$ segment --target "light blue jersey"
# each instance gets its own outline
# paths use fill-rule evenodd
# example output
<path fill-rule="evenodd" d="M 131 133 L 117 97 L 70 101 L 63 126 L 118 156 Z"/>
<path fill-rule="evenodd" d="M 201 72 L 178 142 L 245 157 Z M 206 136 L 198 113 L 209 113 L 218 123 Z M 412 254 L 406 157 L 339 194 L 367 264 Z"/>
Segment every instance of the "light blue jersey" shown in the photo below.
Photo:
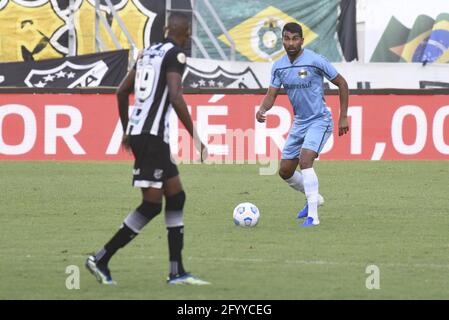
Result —
<path fill-rule="evenodd" d="M 337 77 L 338 73 L 334 67 L 330 64 L 326 58 L 305 48 L 302 53 L 294 62 L 290 62 L 288 55 L 285 55 L 275 62 L 272 69 L 270 86 L 277 88 L 283 86 L 287 93 L 295 115 L 292 127 L 283 150 L 282 159 L 294 159 L 299 157 L 301 148 L 312 150 L 319 154 L 332 132 L 333 128 L 332 117 L 326 106 L 324 99 L 323 78 L 324 77 L 331 81 Z"/>
<path fill-rule="evenodd" d="M 308 49 L 304 49 L 301 55 L 292 63 L 286 54 L 274 63 L 272 69 L 270 86 L 277 88 L 283 86 L 293 107 L 295 118 L 301 123 L 305 123 L 311 120 L 325 116 L 331 117 L 326 107 L 324 99 L 323 80 L 325 76 L 328 80 L 332 80 L 339 74 L 326 58 Z"/>

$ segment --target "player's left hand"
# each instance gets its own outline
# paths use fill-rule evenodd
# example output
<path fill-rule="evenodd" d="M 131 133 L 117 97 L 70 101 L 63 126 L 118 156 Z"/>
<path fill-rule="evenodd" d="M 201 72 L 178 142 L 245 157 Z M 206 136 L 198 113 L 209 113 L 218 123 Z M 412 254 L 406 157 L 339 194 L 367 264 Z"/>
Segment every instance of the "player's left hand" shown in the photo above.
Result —
<path fill-rule="evenodd" d="M 348 120 L 347 116 L 340 116 L 339 121 L 338 127 L 339 131 L 339 136 L 341 136 L 345 134 L 349 131 L 349 127 Z"/>
<path fill-rule="evenodd" d="M 259 109 L 256 114 L 256 118 L 258 122 L 262 123 L 266 121 L 266 117 L 265 112 L 264 112 Z"/>

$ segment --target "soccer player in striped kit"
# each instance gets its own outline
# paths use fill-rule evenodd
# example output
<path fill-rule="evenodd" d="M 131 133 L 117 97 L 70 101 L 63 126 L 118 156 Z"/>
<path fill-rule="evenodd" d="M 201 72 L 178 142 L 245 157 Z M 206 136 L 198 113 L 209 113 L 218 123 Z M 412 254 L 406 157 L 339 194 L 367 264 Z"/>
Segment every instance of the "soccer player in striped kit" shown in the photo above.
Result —
<path fill-rule="evenodd" d="M 200 152 L 202 161 L 207 155 L 207 150 L 199 140 L 182 94 L 182 76 L 186 62 L 186 57 L 181 48 L 190 37 L 190 27 L 188 18 L 180 13 L 172 13 L 168 21 L 165 41 L 152 45 L 141 52 L 134 68 L 129 72 L 120 85 L 117 91 L 120 117 L 124 132 L 123 144 L 125 148 L 132 150 L 135 160 L 133 174 L 133 186 L 142 189 L 142 203 L 126 217 L 120 229 L 94 256 L 87 257 L 86 268 L 103 284 L 114 284 L 108 265 L 110 259 L 118 250 L 126 245 L 154 218 L 162 212 L 162 200 L 165 196 L 165 221 L 168 232 L 169 260 L 168 284 L 182 284 L 203 285 L 210 284 L 186 272 L 182 260 L 182 254 L 184 233 L 183 210 L 186 196 L 182 186 L 177 167 L 171 158 L 169 143 L 169 115 L 173 108 L 183 124 L 194 139 L 195 145 Z M 129 95 L 134 91 L 135 97 L 135 108 L 128 120 Z"/>

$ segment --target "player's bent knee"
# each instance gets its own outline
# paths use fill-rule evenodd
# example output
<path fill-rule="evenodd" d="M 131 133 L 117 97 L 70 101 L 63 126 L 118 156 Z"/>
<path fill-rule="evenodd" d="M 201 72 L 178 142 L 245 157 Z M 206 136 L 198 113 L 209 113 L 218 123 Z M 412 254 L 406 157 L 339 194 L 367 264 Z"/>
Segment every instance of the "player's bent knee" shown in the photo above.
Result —
<path fill-rule="evenodd" d="M 284 168 L 281 167 L 279 170 L 279 175 L 282 179 L 286 180 L 290 178 L 294 173 L 294 169 L 293 171 L 288 169 Z"/>
<path fill-rule="evenodd" d="M 165 222 L 167 227 L 169 228 L 183 226 L 183 209 L 186 197 L 185 193 L 186 192 L 182 191 L 174 195 L 166 198 L 165 217 Z"/>
<path fill-rule="evenodd" d="M 167 227 L 168 228 L 179 227 L 184 225 L 183 220 L 183 211 L 181 210 L 177 210 L 179 211 L 166 211 L 165 214 L 165 223 Z"/>
<path fill-rule="evenodd" d="M 132 230 L 138 234 L 143 228 L 147 224 L 155 217 L 161 212 L 162 207 L 162 203 L 157 203 L 149 202 L 144 200 L 140 206 L 138 207 L 126 217 L 124 223 Z"/>
<path fill-rule="evenodd" d="M 146 201 L 144 199 L 139 207 L 136 208 L 136 212 L 137 211 L 147 218 L 151 220 L 152 219 L 160 213 L 162 208 L 162 204 L 161 203 L 157 203 Z"/>
<path fill-rule="evenodd" d="M 300 168 L 303 169 L 307 169 L 313 167 L 313 160 L 307 159 L 300 159 L 299 164 Z"/>
<path fill-rule="evenodd" d="M 172 196 L 166 197 L 166 208 L 165 206 L 166 211 L 174 211 L 183 210 L 184 205 L 186 197 L 185 193 L 186 192 L 182 191 Z"/>

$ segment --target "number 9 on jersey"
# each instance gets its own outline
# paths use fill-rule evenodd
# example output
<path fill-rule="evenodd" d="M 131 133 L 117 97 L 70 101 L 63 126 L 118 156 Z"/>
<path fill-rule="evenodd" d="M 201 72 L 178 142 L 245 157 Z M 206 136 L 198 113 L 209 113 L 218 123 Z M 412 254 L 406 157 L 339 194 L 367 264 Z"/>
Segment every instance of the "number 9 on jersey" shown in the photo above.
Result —
<path fill-rule="evenodd" d="M 137 67 L 136 73 L 135 84 L 135 97 L 138 102 L 142 103 L 149 98 L 153 90 L 155 75 L 155 71 L 150 61 L 149 62 L 144 55 L 143 59 L 139 60 Z"/>

